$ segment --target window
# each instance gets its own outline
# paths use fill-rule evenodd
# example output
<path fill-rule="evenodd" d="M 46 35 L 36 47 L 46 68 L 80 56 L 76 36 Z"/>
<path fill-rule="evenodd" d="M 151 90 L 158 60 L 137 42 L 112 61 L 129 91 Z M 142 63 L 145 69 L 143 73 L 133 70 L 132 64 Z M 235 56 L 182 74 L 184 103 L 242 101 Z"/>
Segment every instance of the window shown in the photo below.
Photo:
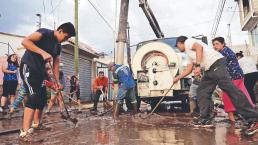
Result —
<path fill-rule="evenodd" d="M 250 11 L 250 0 L 243 0 L 243 7 L 244 17 L 246 17 Z"/>

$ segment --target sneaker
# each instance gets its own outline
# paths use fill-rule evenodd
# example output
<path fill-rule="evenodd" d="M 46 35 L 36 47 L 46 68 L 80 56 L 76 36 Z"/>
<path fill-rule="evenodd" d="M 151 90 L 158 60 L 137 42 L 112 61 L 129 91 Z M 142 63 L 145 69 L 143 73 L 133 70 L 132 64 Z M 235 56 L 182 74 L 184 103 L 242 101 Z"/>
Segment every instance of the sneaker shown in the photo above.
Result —
<path fill-rule="evenodd" d="M 195 111 L 191 113 L 190 116 L 191 116 L 195 119 L 196 119 L 201 115 L 197 112 Z"/>
<path fill-rule="evenodd" d="M 204 118 L 200 117 L 196 119 L 193 119 L 192 123 L 191 121 L 191 125 L 195 126 L 193 127 L 198 127 L 209 128 L 214 126 L 211 119 L 207 118 Z"/>
<path fill-rule="evenodd" d="M 72 106 L 70 104 L 68 108 L 67 106 L 67 110 L 68 112 L 72 111 Z"/>
<path fill-rule="evenodd" d="M 91 108 L 90 111 L 95 112 L 97 112 L 97 108 Z"/>
<path fill-rule="evenodd" d="M 237 129 L 242 129 L 244 127 L 244 123 L 243 122 L 238 120 L 239 121 L 235 121 L 235 125 L 233 126 Z"/>
<path fill-rule="evenodd" d="M 43 123 L 38 124 L 34 124 L 33 122 L 32 127 L 34 130 L 39 130 L 37 131 L 41 130 L 50 131 L 51 129 L 51 127 L 48 127 L 42 124 Z"/>
<path fill-rule="evenodd" d="M 27 132 L 31 134 L 33 134 L 34 130 L 34 128 L 30 128 Z"/>
<path fill-rule="evenodd" d="M 26 132 L 22 130 L 20 130 L 19 140 L 25 142 L 31 142 L 32 140 L 32 134 L 30 133 L 28 132 L 30 131 Z"/>
<path fill-rule="evenodd" d="M 49 115 L 50 113 L 51 112 L 47 109 L 45 112 L 46 115 Z"/>
<path fill-rule="evenodd" d="M 20 140 L 18 141 L 29 143 L 41 144 L 44 140 L 45 139 L 33 139 L 32 133 L 33 131 L 32 130 L 34 129 L 30 128 L 27 132 L 25 132 L 22 130 L 20 130 L 20 134 L 18 138 Z"/>
<path fill-rule="evenodd" d="M 257 131 L 258 133 L 258 122 L 253 122 L 253 124 L 252 122 L 246 130 L 245 130 L 244 134 L 247 136 L 251 136 L 255 134 Z"/>
<path fill-rule="evenodd" d="M 217 115 L 217 113 L 215 112 L 210 112 L 210 114 L 208 115 L 210 119 L 214 119 Z"/>

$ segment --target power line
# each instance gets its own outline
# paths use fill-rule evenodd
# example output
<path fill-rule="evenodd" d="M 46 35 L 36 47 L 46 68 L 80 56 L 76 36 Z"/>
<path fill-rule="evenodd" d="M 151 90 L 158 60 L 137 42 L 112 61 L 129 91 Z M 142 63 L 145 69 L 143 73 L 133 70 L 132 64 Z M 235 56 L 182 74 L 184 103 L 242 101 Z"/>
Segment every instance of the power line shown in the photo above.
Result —
<path fill-rule="evenodd" d="M 55 7 L 54 9 L 52 5 L 52 11 L 49 13 L 54 13 L 54 12 L 60 5 L 63 0 L 59 0 L 58 4 L 55 6 Z M 52 4 L 52 0 L 51 0 L 51 4 Z"/>
<path fill-rule="evenodd" d="M 45 0 L 43 0 L 43 10 L 45 14 Z"/>
<path fill-rule="evenodd" d="M 55 12 L 54 14 L 55 10 L 57 10 L 57 9 L 60 5 L 63 0 L 59 0 L 59 1 L 55 7 L 53 7 L 53 0 L 51 0 L 51 9 L 52 7 L 50 14 L 52 14 L 54 21 L 54 30 L 56 25 L 56 21 Z"/>
<path fill-rule="evenodd" d="M 88 1 L 90 4 L 98 14 L 108 26 L 113 32 L 113 33 L 116 32 L 112 26 L 111 25 L 106 19 L 100 12 L 93 3 L 89 0 Z"/>
<path fill-rule="evenodd" d="M 46 18 L 45 13 L 46 9 L 45 4 L 45 0 L 43 0 L 43 8 L 45 20 L 45 24 L 46 22 Z"/>
<path fill-rule="evenodd" d="M 54 30 L 55 28 L 55 17 L 54 13 L 52 13 L 52 15 L 54 22 Z M 51 8 L 53 12 L 53 10 L 53 0 L 51 0 Z"/>
<path fill-rule="evenodd" d="M 114 20 L 115 24 L 115 31 L 117 28 L 117 19 L 118 12 L 117 8 L 118 10 L 118 5 L 117 0 L 115 0 L 115 22 Z"/>
<path fill-rule="evenodd" d="M 211 38 L 214 38 L 217 32 L 218 28 L 221 18 L 222 14 L 225 4 L 226 0 L 221 0 L 218 7 L 216 14 L 214 23 L 212 29 L 211 34 Z"/>
<path fill-rule="evenodd" d="M 218 27 L 218 26 L 220 22 L 221 18 L 225 3 L 226 0 L 221 0 L 218 7 L 216 14 L 214 23 L 212 29 L 211 33 L 211 37 L 214 38 L 216 34 Z"/>
<path fill-rule="evenodd" d="M 211 19 L 209 20 L 208 20 L 196 23 L 182 26 L 180 27 L 178 27 L 172 30 L 177 30 L 190 27 L 197 26 L 195 25 L 200 25 L 210 23 L 216 19 Z"/>
<path fill-rule="evenodd" d="M 214 22 L 212 26 L 211 35 L 213 33 L 216 22 L 217 17 L 221 6 L 221 2 L 223 1 L 219 1 L 218 7 L 216 12 Z"/>
<path fill-rule="evenodd" d="M 236 3 L 233 13 L 230 19 L 229 23 L 230 25 L 232 21 L 235 14 L 236 10 L 238 4 Z"/>
<path fill-rule="evenodd" d="M 205 24 L 210 23 L 215 20 L 213 19 L 209 19 L 211 20 L 207 20 L 200 22 L 192 24 L 181 26 L 176 28 L 172 28 L 170 29 L 174 31 L 172 32 L 178 31 L 176 30 L 186 29 L 197 26 L 197 25 L 201 25 Z M 132 36 L 147 36 L 153 34 L 153 32 L 149 32 L 147 33 L 143 33 L 139 34 L 133 33 L 135 34 L 129 34 Z"/>
<path fill-rule="evenodd" d="M 53 10 L 53 0 L 51 0 L 51 3 L 50 1 L 52 12 Z"/>

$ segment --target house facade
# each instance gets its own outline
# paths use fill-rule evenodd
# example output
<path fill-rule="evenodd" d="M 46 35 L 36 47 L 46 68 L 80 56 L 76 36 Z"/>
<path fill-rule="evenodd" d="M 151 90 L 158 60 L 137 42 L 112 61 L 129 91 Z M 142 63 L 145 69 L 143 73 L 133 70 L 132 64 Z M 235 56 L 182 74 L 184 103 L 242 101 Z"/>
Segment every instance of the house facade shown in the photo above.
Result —
<path fill-rule="evenodd" d="M 248 31 L 249 41 L 249 46 L 246 50 L 246 51 L 245 55 L 249 55 L 253 57 L 257 60 L 258 50 L 258 11 L 258 0 L 234 0 L 238 3 L 239 9 L 240 19 L 241 27 L 242 31 Z"/>

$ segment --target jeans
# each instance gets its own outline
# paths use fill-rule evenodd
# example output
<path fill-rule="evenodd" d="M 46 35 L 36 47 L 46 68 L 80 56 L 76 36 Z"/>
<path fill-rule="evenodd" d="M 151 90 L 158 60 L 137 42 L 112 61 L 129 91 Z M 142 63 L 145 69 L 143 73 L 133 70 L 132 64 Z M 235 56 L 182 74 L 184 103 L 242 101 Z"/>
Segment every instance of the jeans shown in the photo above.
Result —
<path fill-rule="evenodd" d="M 97 90 L 94 94 L 94 104 L 93 108 L 96 109 L 97 109 L 97 105 L 99 101 L 99 99 L 102 93 L 101 90 Z M 105 89 L 103 89 L 103 93 L 105 92 Z M 105 99 L 106 98 L 103 98 L 103 102 Z M 103 94 L 103 95 L 104 95 L 105 94 Z"/>
<path fill-rule="evenodd" d="M 13 102 L 12 107 L 15 109 L 17 109 L 20 103 L 24 100 L 24 96 L 28 95 L 27 94 L 26 90 L 25 89 L 24 85 L 21 85 L 21 86 L 18 92 L 18 98 Z"/>
<path fill-rule="evenodd" d="M 129 89 L 126 88 L 122 86 L 120 86 L 118 90 L 118 94 L 116 98 L 116 102 L 120 104 L 123 104 L 123 100 L 127 97 L 128 100 L 133 104 L 133 103 L 137 103 L 135 95 L 135 92 L 134 87 Z"/>

